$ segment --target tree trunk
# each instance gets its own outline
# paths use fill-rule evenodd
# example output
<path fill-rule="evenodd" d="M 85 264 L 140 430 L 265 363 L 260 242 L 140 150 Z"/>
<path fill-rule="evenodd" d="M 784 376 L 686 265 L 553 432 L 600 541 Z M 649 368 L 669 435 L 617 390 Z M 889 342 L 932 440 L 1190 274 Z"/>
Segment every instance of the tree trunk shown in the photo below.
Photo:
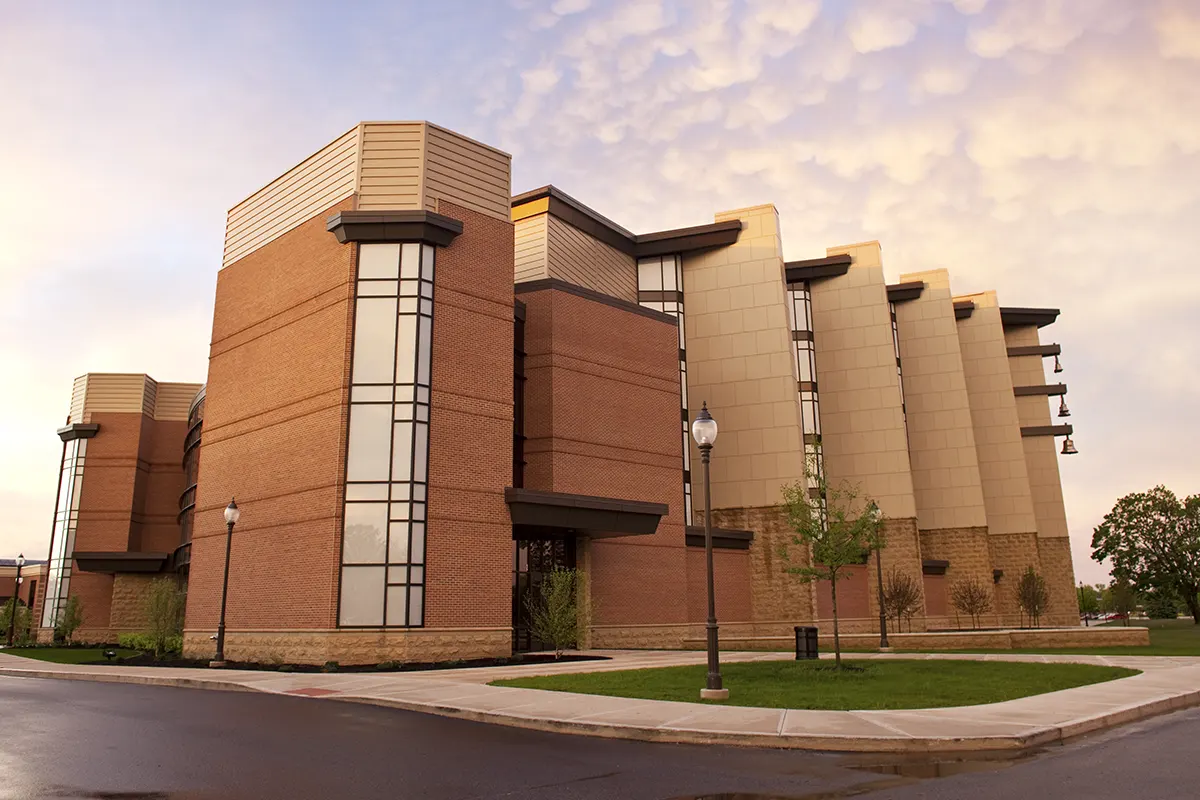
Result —
<path fill-rule="evenodd" d="M 1200 625 L 1200 602 L 1197 595 L 1196 587 L 1188 587 L 1184 594 L 1186 604 L 1191 615 L 1193 616 L 1194 624 Z"/>
<path fill-rule="evenodd" d="M 837 602 L 836 573 L 831 576 L 831 590 L 834 627 L 835 663 L 837 668 L 841 668 L 840 638 Z"/>

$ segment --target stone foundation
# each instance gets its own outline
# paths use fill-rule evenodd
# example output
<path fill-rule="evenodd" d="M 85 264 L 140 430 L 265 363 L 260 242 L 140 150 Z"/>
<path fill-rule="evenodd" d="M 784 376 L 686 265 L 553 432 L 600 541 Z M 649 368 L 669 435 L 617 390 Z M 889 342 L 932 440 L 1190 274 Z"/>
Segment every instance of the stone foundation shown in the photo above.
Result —
<path fill-rule="evenodd" d="M 801 566 L 809 564 L 807 553 L 794 552 L 802 549 L 791 545 L 793 534 L 780 509 L 773 506 L 713 510 L 713 523 L 715 527 L 754 531 L 754 536 L 749 551 L 751 616 L 753 620 L 810 619 L 815 615 L 816 601 L 815 584 L 806 584 L 784 571 L 789 566 Z M 793 552 L 791 556 L 798 563 L 792 564 L 783 557 L 782 552 L 786 548 Z"/>
<path fill-rule="evenodd" d="M 224 654 L 228 660 L 263 663 L 321 664 L 334 660 L 342 665 L 376 664 L 388 661 L 407 663 L 423 663 L 511 656 L 512 632 L 510 628 L 480 628 L 438 629 L 424 628 L 392 630 L 227 631 Z M 184 636 L 184 657 L 200 659 L 212 658 L 215 652 L 212 630 L 186 630 Z"/>
<path fill-rule="evenodd" d="M 966 527 L 924 530 L 919 532 L 922 558 L 949 561 L 945 577 L 946 603 L 946 615 L 928 618 L 928 627 L 961 627 L 956 621 L 955 610 L 951 601 L 951 591 L 956 581 L 973 578 L 990 589 L 994 588 L 987 527 Z M 980 625 L 988 627 L 996 627 L 1000 624 L 993 593 L 993 610 L 980 618 Z"/>
<path fill-rule="evenodd" d="M 993 650 L 1062 648 L 1137 647 L 1150 645 L 1148 628 L 1053 628 L 1018 630 L 936 632 L 889 634 L 889 643 L 893 648 L 909 650 Z M 720 642 L 723 651 L 790 651 L 794 649 L 794 635 L 778 636 L 739 637 L 735 635 L 722 635 Z M 879 648 L 878 630 L 873 633 L 840 633 L 841 645 L 844 650 L 871 650 Z M 829 652 L 833 649 L 832 627 L 822 626 L 818 642 L 822 651 Z M 704 650 L 704 637 L 693 637 L 684 641 L 684 648 L 692 650 Z"/>
<path fill-rule="evenodd" d="M 1016 589 L 1022 574 L 1030 566 L 1041 572 L 1038 549 L 1038 538 L 1035 532 L 1002 534 L 991 533 L 988 537 L 988 548 L 992 568 L 1002 570 L 1003 574 L 993 587 L 996 609 L 1001 625 L 1017 628 L 1024 623 L 1016 595 Z M 1078 623 L 1077 616 L 1071 622 Z"/>
<path fill-rule="evenodd" d="M 1046 581 L 1050 596 L 1050 602 L 1047 614 L 1043 618 L 1043 623 L 1049 625 L 1077 625 L 1079 618 L 1078 597 L 1073 568 L 1069 537 L 1039 537 L 1037 542 L 1041 573 Z"/>

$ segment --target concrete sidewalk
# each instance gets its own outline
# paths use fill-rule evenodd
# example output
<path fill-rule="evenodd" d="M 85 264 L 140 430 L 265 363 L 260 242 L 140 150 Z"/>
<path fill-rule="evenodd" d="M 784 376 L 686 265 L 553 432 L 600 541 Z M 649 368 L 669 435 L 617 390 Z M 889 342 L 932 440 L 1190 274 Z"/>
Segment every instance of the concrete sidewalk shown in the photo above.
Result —
<path fill-rule="evenodd" d="M 667 742 L 714 743 L 832 751 L 875 752 L 950 752 L 1015 750 L 1058 743 L 1070 738 L 1158 714 L 1200 704 L 1200 658 L 944 654 L 852 654 L 855 659 L 960 659 L 1103 664 L 1143 670 L 1143 675 L 988 705 L 903 711 L 821 711 L 756 708 L 630 699 L 486 685 L 488 681 L 510 677 L 682 665 L 704 663 L 705 653 L 668 651 L 604 651 L 611 660 L 402 673 L 304 674 L 259 671 L 60 665 L 0 653 L 0 675 L 101 681 L 273 693 L 379 705 L 493 723 L 559 732 Z M 769 661 L 791 658 L 787 653 L 722 653 L 722 662 Z"/>

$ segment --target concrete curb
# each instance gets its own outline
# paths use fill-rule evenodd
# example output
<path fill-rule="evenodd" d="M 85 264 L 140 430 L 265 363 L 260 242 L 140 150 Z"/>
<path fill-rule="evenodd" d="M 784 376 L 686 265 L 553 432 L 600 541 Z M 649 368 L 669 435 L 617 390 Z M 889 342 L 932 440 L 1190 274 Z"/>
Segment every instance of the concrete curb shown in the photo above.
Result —
<path fill-rule="evenodd" d="M 668 743 L 713 744 L 836 752 L 901 754 L 914 753 L 1018 752 L 1032 748 L 1061 744 L 1078 737 L 1154 716 L 1200 705 L 1200 688 L 1180 694 L 1114 708 L 1105 712 L 1016 733 L 946 737 L 913 735 L 900 732 L 893 736 L 799 733 L 778 733 L 723 731 L 536 717 L 500 710 L 480 710 L 450 704 L 365 695 L 346 692 L 307 699 L 324 699 L 378 706 L 491 724 L 557 733 Z M 179 677 L 45 669 L 0 667 L 0 675 L 143 685 L 304 696 L 220 678 Z"/>

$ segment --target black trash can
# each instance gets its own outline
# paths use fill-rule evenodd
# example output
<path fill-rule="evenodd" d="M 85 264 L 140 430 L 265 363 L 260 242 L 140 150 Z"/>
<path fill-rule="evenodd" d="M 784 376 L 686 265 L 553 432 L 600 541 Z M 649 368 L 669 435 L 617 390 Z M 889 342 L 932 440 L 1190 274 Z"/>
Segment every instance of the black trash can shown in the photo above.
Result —
<path fill-rule="evenodd" d="M 793 629 L 795 633 L 795 656 L 796 660 L 818 659 L 819 655 L 818 642 L 818 628 L 797 626 Z"/>

